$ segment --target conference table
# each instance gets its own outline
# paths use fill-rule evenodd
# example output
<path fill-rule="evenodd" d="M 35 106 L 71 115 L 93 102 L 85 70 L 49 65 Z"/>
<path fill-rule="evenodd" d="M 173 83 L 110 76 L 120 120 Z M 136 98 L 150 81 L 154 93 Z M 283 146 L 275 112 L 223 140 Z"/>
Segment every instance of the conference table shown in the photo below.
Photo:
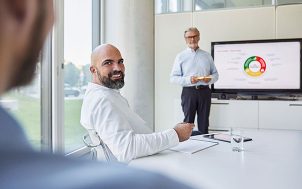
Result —
<path fill-rule="evenodd" d="M 230 143 L 220 141 L 219 144 L 192 154 L 185 153 L 166 150 L 154 155 L 140 158 L 131 161 L 129 166 L 158 172 L 197 188 L 218 189 L 302 189 L 302 131 L 278 130 L 246 129 L 244 132 L 245 136 L 252 138 L 254 141 L 245 142 L 244 145 L 245 150 L 242 152 L 233 152 Z"/>

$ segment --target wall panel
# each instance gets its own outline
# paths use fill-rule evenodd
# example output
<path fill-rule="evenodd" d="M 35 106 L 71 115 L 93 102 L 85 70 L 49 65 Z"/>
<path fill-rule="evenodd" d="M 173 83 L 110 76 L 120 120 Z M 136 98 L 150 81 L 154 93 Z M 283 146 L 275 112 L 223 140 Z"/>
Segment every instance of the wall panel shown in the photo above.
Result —
<path fill-rule="evenodd" d="M 173 65 L 176 54 L 185 48 L 185 42 L 183 36 L 184 29 L 191 26 L 191 21 L 192 13 L 179 13 L 177 14 L 156 15 L 155 18 L 155 79 L 155 125 L 156 131 L 174 127 L 176 123 L 175 116 L 176 110 L 180 108 L 180 104 L 178 105 L 174 103 L 174 99 L 180 98 L 180 91 L 181 87 L 174 84 L 170 83 L 169 78 Z"/>
<path fill-rule="evenodd" d="M 302 4 L 298 5 L 290 5 L 278 6 L 276 9 L 276 37 L 279 38 L 302 38 L 302 20 L 301 22 L 302 14 Z"/>
<path fill-rule="evenodd" d="M 201 35 L 200 47 L 206 51 L 210 52 L 211 48 L 211 41 L 222 41 L 245 40 L 266 39 L 270 39 L 275 38 L 275 7 L 262 7 L 260 8 L 251 8 L 241 9 L 223 10 L 209 11 L 197 12 L 193 13 L 193 25 L 200 29 Z"/>

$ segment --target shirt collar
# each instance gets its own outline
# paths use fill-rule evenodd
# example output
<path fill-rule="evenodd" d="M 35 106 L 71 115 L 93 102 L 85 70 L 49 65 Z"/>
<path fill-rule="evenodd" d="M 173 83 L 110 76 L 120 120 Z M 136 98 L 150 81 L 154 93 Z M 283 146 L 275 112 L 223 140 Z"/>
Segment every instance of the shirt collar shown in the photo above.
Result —
<path fill-rule="evenodd" d="M 120 93 L 120 90 L 118 89 L 112 89 L 102 85 L 91 82 L 89 82 L 89 86 L 99 88 L 103 90 L 110 90 Z"/>
<path fill-rule="evenodd" d="M 198 49 L 196 51 L 188 47 L 187 46 L 187 50 L 193 53 L 194 52 L 196 52 L 200 50 L 200 48 L 196 48 Z"/>

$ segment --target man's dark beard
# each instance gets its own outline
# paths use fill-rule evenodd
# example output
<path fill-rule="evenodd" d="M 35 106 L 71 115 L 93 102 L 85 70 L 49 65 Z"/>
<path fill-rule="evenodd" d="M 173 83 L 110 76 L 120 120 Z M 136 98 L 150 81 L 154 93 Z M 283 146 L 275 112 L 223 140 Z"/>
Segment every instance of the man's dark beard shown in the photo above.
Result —
<path fill-rule="evenodd" d="M 101 75 L 97 69 L 97 73 L 99 80 L 103 86 L 104 85 L 106 87 L 113 89 L 121 89 L 124 85 L 124 73 L 120 71 L 114 71 L 109 73 L 107 78 L 106 76 L 101 76 Z M 121 74 L 121 79 L 116 80 L 112 80 L 111 77 L 112 79 L 113 74 Z"/>
<path fill-rule="evenodd" d="M 10 84 L 9 89 L 11 88 L 25 85 L 31 82 L 33 78 L 35 73 L 39 55 L 43 45 L 44 41 L 43 37 L 42 36 L 42 28 L 43 30 L 46 14 L 46 4 L 44 0 L 40 1 L 36 1 L 39 3 L 38 11 L 32 32 L 32 34 L 30 37 L 29 41 L 30 45 L 28 48 L 24 58 L 22 60 L 18 59 L 15 61 L 22 61 L 22 63 L 17 63 L 18 67 L 15 71 L 16 72 L 13 76 L 11 85 Z"/>

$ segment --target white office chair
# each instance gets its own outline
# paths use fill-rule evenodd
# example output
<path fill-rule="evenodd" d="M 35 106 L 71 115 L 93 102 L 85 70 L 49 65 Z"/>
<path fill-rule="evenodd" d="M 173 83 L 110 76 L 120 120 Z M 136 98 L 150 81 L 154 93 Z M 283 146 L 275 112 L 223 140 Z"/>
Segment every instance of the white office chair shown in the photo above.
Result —
<path fill-rule="evenodd" d="M 117 160 L 116 158 L 109 148 L 102 140 L 98 134 L 95 130 L 86 130 L 89 132 L 83 136 L 83 141 L 86 146 L 91 149 L 91 152 L 92 160 L 105 160 L 108 162 L 117 162 Z"/>

